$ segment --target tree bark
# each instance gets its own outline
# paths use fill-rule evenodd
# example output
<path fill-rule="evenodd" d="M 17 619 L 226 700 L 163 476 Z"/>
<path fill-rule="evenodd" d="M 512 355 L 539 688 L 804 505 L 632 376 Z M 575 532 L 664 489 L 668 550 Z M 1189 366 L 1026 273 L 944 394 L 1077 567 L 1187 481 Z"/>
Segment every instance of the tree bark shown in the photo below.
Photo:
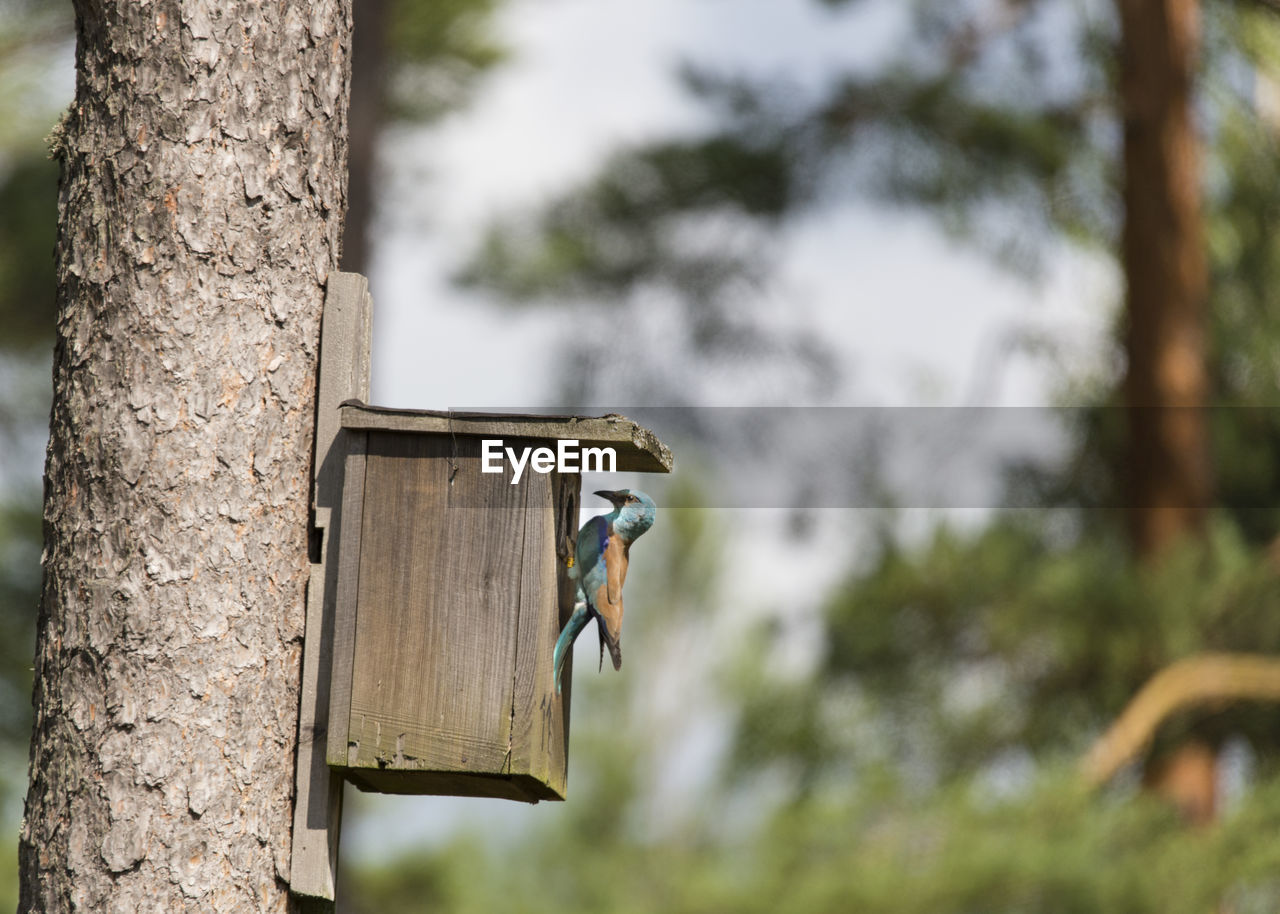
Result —
<path fill-rule="evenodd" d="M 44 583 L 38 633 L 30 780 L 21 843 L 21 911 L 278 911 L 290 908 L 287 886 L 300 646 L 308 565 L 307 519 L 315 369 L 324 281 L 338 261 L 345 183 L 351 0 L 272 3 L 207 0 L 77 0 L 77 90 L 55 150 L 62 160 L 57 250 L 58 310 L 51 431 L 46 464 Z"/>
<path fill-rule="evenodd" d="M 1207 266 L 1202 233 L 1199 148 L 1191 105 L 1198 46 L 1199 16 L 1197 0 L 1118 0 L 1121 23 L 1121 100 L 1124 122 L 1124 196 L 1123 263 L 1128 286 L 1126 345 L 1128 365 L 1124 388 L 1129 428 L 1128 491 L 1126 501 L 1132 538 L 1139 557 L 1152 557 L 1183 535 L 1201 533 L 1212 493 L 1204 411 L 1208 384 L 1205 336 Z"/>

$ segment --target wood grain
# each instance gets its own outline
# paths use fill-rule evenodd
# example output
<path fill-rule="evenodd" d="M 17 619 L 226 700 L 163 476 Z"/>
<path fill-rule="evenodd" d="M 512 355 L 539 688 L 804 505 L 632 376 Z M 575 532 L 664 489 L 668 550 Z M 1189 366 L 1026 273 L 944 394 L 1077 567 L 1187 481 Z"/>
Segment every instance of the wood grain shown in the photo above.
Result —
<path fill-rule="evenodd" d="M 510 520 L 523 509 L 524 487 L 501 484 L 478 472 L 478 441 L 371 432 L 359 594 L 360 620 L 356 638 L 352 689 L 349 764 L 504 773 L 508 762 L 511 687 L 524 529 Z M 451 462 L 468 465 L 450 483 Z"/>
<path fill-rule="evenodd" d="M 509 797 L 529 801 L 564 797 L 567 760 L 567 700 L 556 695 L 550 662 L 563 611 L 561 546 L 570 502 L 576 503 L 578 476 L 570 483 L 551 475 L 529 474 L 514 487 L 508 475 L 480 473 L 480 439 L 471 436 L 369 431 L 365 456 L 359 543 L 344 535 L 341 604 L 338 642 L 351 632 L 349 676 L 335 664 L 330 758 L 357 787 L 379 791 Z M 359 549 L 358 567 L 352 567 L 348 549 Z"/>
<path fill-rule="evenodd" d="M 332 446 L 341 428 L 340 404 L 353 398 L 363 399 L 369 395 L 370 359 L 373 305 L 366 278 L 360 274 L 340 272 L 330 275 L 322 329 L 320 365 L 316 407 L 315 479 L 314 500 L 316 529 L 328 531 L 329 513 L 342 498 L 344 452 Z"/>
<path fill-rule="evenodd" d="M 347 431 L 343 437 L 347 453 L 341 514 L 341 526 L 336 565 L 337 580 L 331 591 L 334 595 L 333 630 L 333 648 L 329 724 L 326 745 L 326 758 L 329 766 L 345 766 L 350 716 L 350 702 L 355 635 L 357 618 L 360 561 L 364 506 L 364 482 L 366 462 L 367 434 Z"/>
<path fill-rule="evenodd" d="M 341 512 L 334 508 L 342 499 L 346 436 L 358 434 L 341 429 L 338 405 L 347 398 L 368 396 L 372 306 L 366 278 L 357 274 L 338 272 L 329 276 L 321 334 L 321 350 L 316 405 L 316 433 L 313 464 L 313 529 L 315 538 L 308 589 L 301 681 L 290 875 L 290 888 L 294 894 L 333 901 L 335 894 L 337 859 L 344 783 L 326 764 L 330 703 L 338 553 L 330 547 L 340 534 Z"/>
<path fill-rule="evenodd" d="M 567 753 L 565 721 L 568 717 L 554 688 L 553 658 L 560 617 L 557 582 L 556 519 L 553 482 L 547 475 L 533 474 L 525 486 L 528 496 L 524 519 L 525 552 L 521 570 L 521 588 L 512 710 L 511 763 L 514 769 L 529 773 L 560 794 L 564 795 Z"/>

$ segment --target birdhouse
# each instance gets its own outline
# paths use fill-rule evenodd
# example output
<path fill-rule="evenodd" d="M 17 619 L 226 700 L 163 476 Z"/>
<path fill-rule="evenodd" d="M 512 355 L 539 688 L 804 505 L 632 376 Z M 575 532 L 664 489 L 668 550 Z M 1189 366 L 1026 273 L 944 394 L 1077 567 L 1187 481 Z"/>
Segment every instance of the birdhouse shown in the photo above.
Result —
<path fill-rule="evenodd" d="M 556 636 L 573 610 L 575 586 L 567 573 L 577 536 L 581 470 L 670 472 L 671 454 L 652 433 L 621 416 L 590 418 L 390 410 L 348 401 L 341 406 L 343 477 L 327 746 L 327 764 L 360 788 L 377 792 L 502 797 L 532 802 L 565 797 L 570 689 L 557 694 L 552 667 Z"/>
<path fill-rule="evenodd" d="M 373 303 L 365 276 L 337 271 L 329 276 L 323 318 L 316 399 L 312 513 L 308 539 L 311 565 L 302 656 L 289 884 L 294 896 L 334 900 L 344 782 L 379 792 L 506 797 L 531 802 L 565 797 L 570 673 L 557 694 L 553 674 L 554 646 L 561 626 L 572 612 L 576 590 L 566 568 L 576 545 L 581 470 L 671 472 L 672 454 L 652 433 L 617 415 L 594 418 L 409 411 L 367 407 Z"/>

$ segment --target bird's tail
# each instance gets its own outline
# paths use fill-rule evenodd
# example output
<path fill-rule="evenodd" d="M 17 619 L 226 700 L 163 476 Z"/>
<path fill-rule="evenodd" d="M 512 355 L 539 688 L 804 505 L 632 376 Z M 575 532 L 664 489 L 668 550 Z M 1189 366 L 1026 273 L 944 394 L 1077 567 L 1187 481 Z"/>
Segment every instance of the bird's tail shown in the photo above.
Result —
<path fill-rule="evenodd" d="M 554 671 L 556 690 L 560 692 L 561 685 L 560 681 L 564 663 L 576 638 L 589 621 L 590 613 L 585 601 L 580 600 L 575 603 L 574 611 L 562 630 L 555 646 L 554 655 Z"/>
<path fill-rule="evenodd" d="M 622 663 L 620 636 L 616 639 L 611 638 L 603 619 L 597 619 L 600 645 L 600 667 L 602 671 L 605 648 L 607 647 L 615 670 L 620 670 Z"/>

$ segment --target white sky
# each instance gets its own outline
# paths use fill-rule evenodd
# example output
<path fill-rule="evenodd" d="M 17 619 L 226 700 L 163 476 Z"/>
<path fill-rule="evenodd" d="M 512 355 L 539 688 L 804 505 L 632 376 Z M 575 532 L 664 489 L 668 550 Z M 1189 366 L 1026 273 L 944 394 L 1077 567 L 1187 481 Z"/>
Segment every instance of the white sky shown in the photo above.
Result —
<path fill-rule="evenodd" d="M 893 14 L 833 18 L 810 0 L 512 0 L 499 21 L 516 59 L 493 76 L 477 105 L 433 131 L 404 131 L 387 144 L 387 161 L 395 162 L 394 213 L 385 219 L 370 280 L 376 303 L 373 400 L 385 405 L 421 408 L 551 406 L 554 345 L 562 332 L 544 313 L 518 313 L 451 289 L 446 278 L 489 217 L 540 201 L 589 174 L 604 152 L 623 144 L 699 127 L 704 116 L 674 80 L 675 63 L 687 57 L 812 85 L 833 66 L 889 48 L 899 23 Z M 948 243 L 921 217 L 852 206 L 805 221 L 778 241 L 784 252 L 779 286 L 837 352 L 846 371 L 830 402 L 851 405 L 1039 405 L 1049 402 L 1050 386 L 1042 365 L 1000 353 L 1011 327 L 1037 327 L 1078 342 L 1081 353 L 1097 352 L 1118 287 L 1106 265 L 1065 252 L 1052 263 L 1047 283 L 1034 287 L 1010 278 L 976 254 Z M 441 798 L 373 797 L 357 801 L 362 812 L 344 831 L 344 855 L 380 856 L 414 839 L 444 835 L 458 823 L 526 823 L 546 809 L 494 801 Z M 734 588 L 721 601 L 751 615 L 788 598 L 783 589 L 799 578 L 814 586 L 796 610 L 810 612 L 821 598 L 822 574 L 803 545 L 788 544 L 777 535 L 783 512 L 758 512 L 744 521 Z M 684 743 L 687 766 L 714 751 L 714 737 Z M 674 777 L 672 790 L 689 789 L 688 778 Z M 828 517 L 822 523 L 847 524 L 848 517 Z"/>
<path fill-rule="evenodd" d="M 523 314 L 461 295 L 445 279 L 474 242 L 476 229 L 494 216 L 535 204 L 585 176 L 609 149 L 672 132 L 697 129 L 705 117 L 674 79 L 675 65 L 685 59 L 742 67 L 802 85 L 813 84 L 836 63 L 892 45 L 895 16 L 831 16 L 811 0 L 687 0 L 514 0 L 499 21 L 516 58 L 492 78 L 477 105 L 433 131 L 404 131 L 389 142 L 386 161 L 396 162 L 395 203 L 371 277 L 377 306 L 374 398 L 387 405 L 430 407 L 528 404 L 551 393 L 551 376 L 541 365 L 558 331 L 539 314 Z M 1028 286 L 944 239 L 921 216 L 852 206 L 814 217 L 777 241 L 785 252 L 779 288 L 803 305 L 846 364 L 846 387 L 833 398 L 838 403 L 883 405 L 930 404 L 1037 405 L 1049 399 L 1042 370 L 1022 362 L 992 362 L 1012 325 L 1052 328 L 1094 353 L 1107 316 L 1100 306 L 1115 298 L 1115 279 L 1107 268 L 1080 255 L 1060 256 L 1043 287 Z"/>

